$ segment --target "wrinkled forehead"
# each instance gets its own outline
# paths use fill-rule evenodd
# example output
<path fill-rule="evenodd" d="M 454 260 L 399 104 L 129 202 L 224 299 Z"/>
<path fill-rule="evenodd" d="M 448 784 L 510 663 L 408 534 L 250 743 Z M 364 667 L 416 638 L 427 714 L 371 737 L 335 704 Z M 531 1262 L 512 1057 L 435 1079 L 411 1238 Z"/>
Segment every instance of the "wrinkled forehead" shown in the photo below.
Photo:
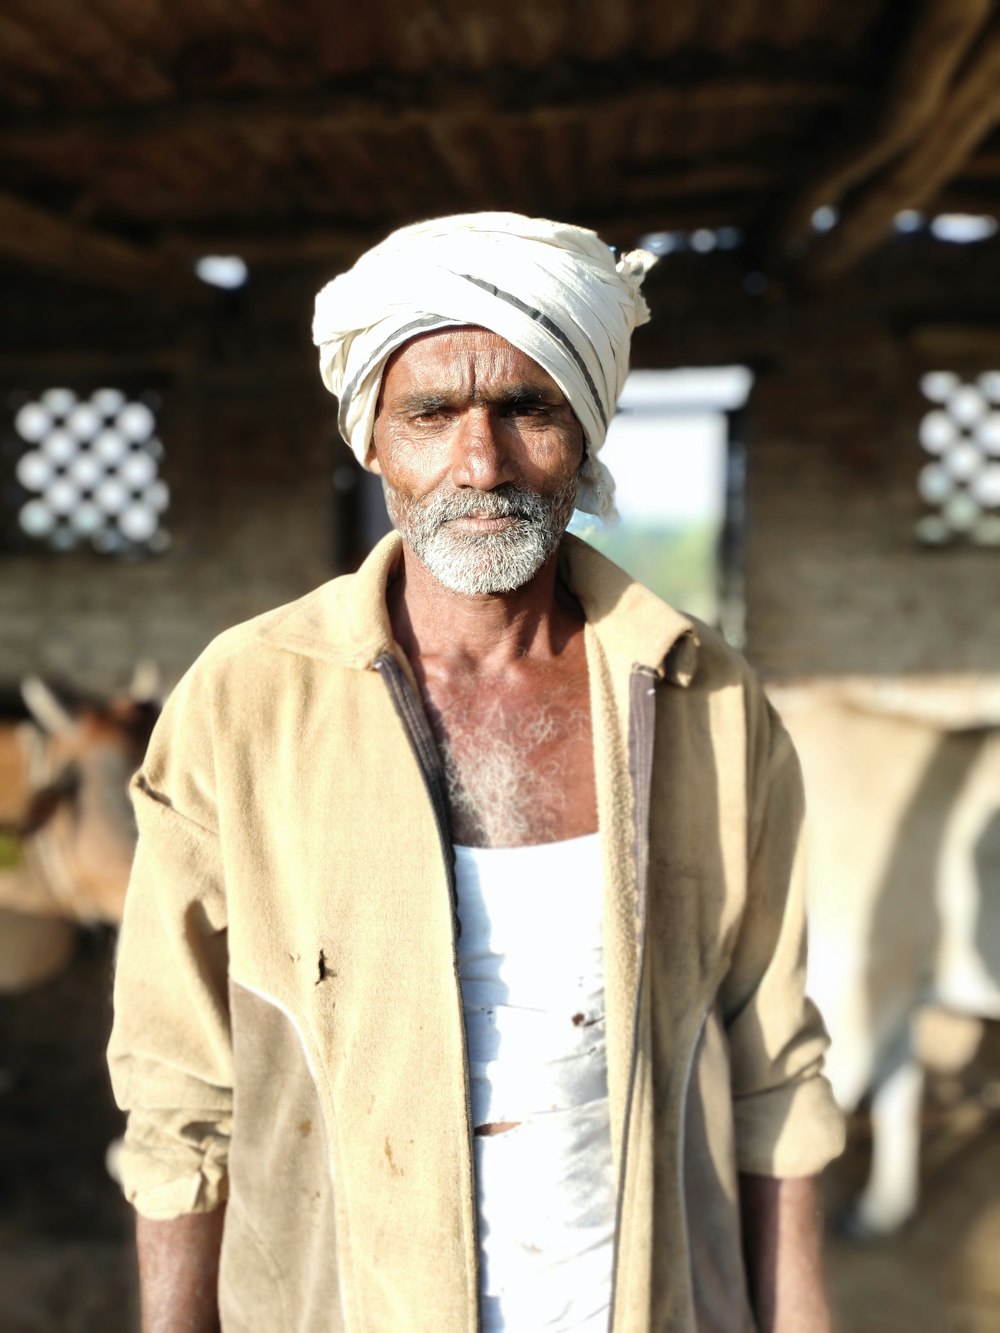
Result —
<path fill-rule="evenodd" d="M 379 392 L 379 406 L 389 397 L 415 393 L 461 395 L 531 391 L 557 402 L 567 402 L 565 394 L 550 374 L 528 354 L 500 335 L 483 327 L 470 325 L 431 331 L 409 339 L 390 355 L 383 370 Z"/>

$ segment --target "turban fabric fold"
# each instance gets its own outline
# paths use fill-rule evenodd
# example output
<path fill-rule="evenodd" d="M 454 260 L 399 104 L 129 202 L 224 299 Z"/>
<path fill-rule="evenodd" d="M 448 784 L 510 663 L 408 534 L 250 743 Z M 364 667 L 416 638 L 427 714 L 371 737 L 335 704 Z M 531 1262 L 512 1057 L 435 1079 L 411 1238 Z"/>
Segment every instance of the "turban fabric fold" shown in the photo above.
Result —
<path fill-rule="evenodd" d="M 602 516 L 613 512 L 613 481 L 597 457 L 626 378 L 631 331 L 650 317 L 639 287 L 656 256 L 639 249 L 617 259 L 592 230 L 509 213 L 478 213 L 442 218 L 402 228 L 362 256 L 352 268 L 325 286 L 317 296 L 313 329 L 324 384 L 340 400 L 339 428 L 361 463 L 367 466 L 382 374 L 390 354 L 414 336 L 450 327 L 477 325 L 497 333 L 545 369 L 561 389 L 583 428 L 586 444 L 577 507 Z"/>

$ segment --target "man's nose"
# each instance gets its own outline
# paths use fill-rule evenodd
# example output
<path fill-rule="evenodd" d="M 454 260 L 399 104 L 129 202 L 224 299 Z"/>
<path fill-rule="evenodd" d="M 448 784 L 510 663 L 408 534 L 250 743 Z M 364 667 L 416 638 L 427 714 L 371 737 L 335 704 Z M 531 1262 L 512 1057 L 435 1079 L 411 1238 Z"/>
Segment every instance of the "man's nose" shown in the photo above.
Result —
<path fill-rule="evenodd" d="M 452 480 L 456 486 L 490 490 L 514 480 L 514 471 L 503 423 L 488 410 L 481 408 L 472 408 L 460 415 L 456 423 L 453 441 L 452 468 Z"/>

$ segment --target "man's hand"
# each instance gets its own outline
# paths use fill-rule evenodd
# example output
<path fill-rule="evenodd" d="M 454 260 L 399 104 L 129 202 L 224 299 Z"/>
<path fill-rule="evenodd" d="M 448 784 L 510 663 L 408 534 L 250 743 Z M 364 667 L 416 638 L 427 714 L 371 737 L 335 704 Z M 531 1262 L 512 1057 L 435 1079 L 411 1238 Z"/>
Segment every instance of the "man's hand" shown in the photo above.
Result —
<path fill-rule="evenodd" d="M 166 1221 L 156 1221 L 137 1215 L 137 1243 L 139 1262 L 142 1316 L 142 1333 L 217 1333 L 220 1327 L 217 1289 L 219 1262 L 225 1210 L 225 1204 L 212 1212 L 187 1215 Z"/>
<path fill-rule="evenodd" d="M 752 1305 L 760 1333 L 831 1333 L 830 1315 L 824 1288 L 822 1264 L 822 1213 L 816 1177 L 783 1180 L 741 1173 L 739 1181 L 745 1259 Z"/>

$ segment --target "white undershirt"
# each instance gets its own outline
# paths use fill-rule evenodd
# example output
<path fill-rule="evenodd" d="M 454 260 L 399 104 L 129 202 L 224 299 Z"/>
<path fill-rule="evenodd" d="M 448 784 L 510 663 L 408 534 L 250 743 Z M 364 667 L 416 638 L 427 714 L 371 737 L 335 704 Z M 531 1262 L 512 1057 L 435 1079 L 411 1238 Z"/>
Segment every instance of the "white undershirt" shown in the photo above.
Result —
<path fill-rule="evenodd" d="M 600 838 L 595 834 L 560 842 L 516 848 L 455 848 L 460 935 L 458 961 L 469 1052 L 473 1125 L 517 1121 L 516 1129 L 474 1139 L 480 1238 L 480 1300 L 484 1333 L 549 1331 L 607 1333 L 616 1195 L 609 1134 L 604 1008 Z"/>

